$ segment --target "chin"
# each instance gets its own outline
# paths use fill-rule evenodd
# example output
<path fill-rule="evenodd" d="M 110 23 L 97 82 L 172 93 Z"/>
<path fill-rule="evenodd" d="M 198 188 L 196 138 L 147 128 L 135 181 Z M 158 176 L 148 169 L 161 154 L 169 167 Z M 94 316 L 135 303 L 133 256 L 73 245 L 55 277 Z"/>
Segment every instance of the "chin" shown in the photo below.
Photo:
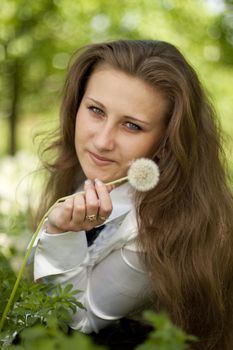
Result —
<path fill-rule="evenodd" d="M 86 170 L 88 171 L 84 171 L 84 173 L 87 179 L 93 180 L 93 181 L 97 178 L 103 182 L 107 182 L 111 181 L 111 177 L 106 174 L 101 173 L 97 171 L 93 172 L 94 171 L 90 171 Z"/>

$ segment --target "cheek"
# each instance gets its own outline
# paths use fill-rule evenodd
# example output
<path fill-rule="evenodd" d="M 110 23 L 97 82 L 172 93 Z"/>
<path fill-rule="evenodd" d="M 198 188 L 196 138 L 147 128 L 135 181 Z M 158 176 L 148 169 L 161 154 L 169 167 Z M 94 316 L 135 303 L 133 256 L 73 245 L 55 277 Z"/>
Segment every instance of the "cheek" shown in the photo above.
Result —
<path fill-rule="evenodd" d="M 85 124 L 83 123 L 82 122 L 80 117 L 77 113 L 75 129 L 75 144 L 76 152 L 79 152 L 80 148 L 81 150 L 82 145 L 85 141 L 85 133 L 83 129 Z"/>
<path fill-rule="evenodd" d="M 141 147 L 144 152 L 146 156 L 151 156 L 155 151 L 156 150 L 158 141 L 156 143 L 155 140 L 157 140 L 153 137 L 154 138 L 148 139 L 145 143 L 141 145 Z"/>
<path fill-rule="evenodd" d="M 156 128 L 156 130 L 147 137 L 145 137 L 144 146 L 142 143 L 141 147 L 145 149 L 144 150 L 148 156 L 149 157 L 154 155 L 154 154 L 157 150 L 161 142 L 164 137 L 166 131 L 163 125 L 160 127 Z"/>
<path fill-rule="evenodd" d="M 87 138 L 91 131 L 89 126 L 87 122 L 87 120 L 81 111 L 79 112 L 78 113 L 76 118 L 75 135 L 75 142 L 77 146 L 77 143 L 81 142 Z"/>
<path fill-rule="evenodd" d="M 146 135 L 140 143 L 139 142 L 139 146 L 144 152 L 148 152 L 153 146 L 154 148 L 155 143 L 155 139 L 147 136 Z"/>
<path fill-rule="evenodd" d="M 78 140 L 79 142 L 80 129 L 79 124 L 78 117 L 76 117 L 75 132 L 75 144 L 77 148 Z"/>
<path fill-rule="evenodd" d="M 156 143 L 156 139 L 155 135 L 151 136 L 147 135 L 143 135 L 143 136 L 139 138 L 134 140 L 134 141 L 130 146 L 128 143 L 128 147 L 125 149 L 128 149 L 128 154 L 131 159 L 135 158 L 146 157 L 152 157 L 158 146 L 159 140 L 159 138 L 157 142 Z"/>

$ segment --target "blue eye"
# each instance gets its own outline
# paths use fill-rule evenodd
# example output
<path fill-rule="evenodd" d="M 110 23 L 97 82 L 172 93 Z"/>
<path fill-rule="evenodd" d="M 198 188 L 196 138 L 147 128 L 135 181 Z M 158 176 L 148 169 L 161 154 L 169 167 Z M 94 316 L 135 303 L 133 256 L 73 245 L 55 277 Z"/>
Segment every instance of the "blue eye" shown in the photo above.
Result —
<path fill-rule="evenodd" d="M 125 124 L 127 128 L 133 131 L 138 131 L 142 130 L 141 127 L 134 123 L 130 122 L 126 122 Z"/>
<path fill-rule="evenodd" d="M 99 115 L 103 115 L 104 113 L 101 109 L 97 107 L 92 105 L 93 106 L 89 106 L 88 109 L 94 113 Z"/>

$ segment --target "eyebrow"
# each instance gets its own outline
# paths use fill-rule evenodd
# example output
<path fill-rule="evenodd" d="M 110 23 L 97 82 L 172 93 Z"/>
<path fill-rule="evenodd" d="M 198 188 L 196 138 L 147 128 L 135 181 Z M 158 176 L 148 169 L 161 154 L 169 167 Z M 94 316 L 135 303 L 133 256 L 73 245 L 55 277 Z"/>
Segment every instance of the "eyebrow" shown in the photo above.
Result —
<path fill-rule="evenodd" d="M 125 117 L 138 122 L 144 124 L 149 125 L 147 126 L 151 125 L 150 123 L 146 122 L 131 116 L 126 115 L 123 117 Z M 100 106 L 101 108 L 106 109 L 106 107 L 100 102 L 90 97 L 86 96 L 86 98 L 92 101 Z"/>

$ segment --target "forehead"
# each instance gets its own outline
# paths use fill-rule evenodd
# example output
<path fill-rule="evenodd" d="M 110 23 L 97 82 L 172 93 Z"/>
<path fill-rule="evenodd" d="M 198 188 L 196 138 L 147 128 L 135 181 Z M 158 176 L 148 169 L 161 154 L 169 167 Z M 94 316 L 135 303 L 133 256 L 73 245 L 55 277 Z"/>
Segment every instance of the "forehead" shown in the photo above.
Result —
<path fill-rule="evenodd" d="M 94 99 L 96 99 L 102 103 L 107 105 L 112 104 L 110 105 L 120 104 L 124 108 L 126 107 L 133 112 L 143 113 L 146 111 L 152 113 L 152 114 L 160 112 L 164 114 L 167 107 L 167 100 L 163 93 L 160 90 L 146 82 L 142 79 L 138 77 L 130 75 L 120 70 L 114 68 L 106 64 L 103 64 L 95 68 L 88 81 L 86 88 L 85 94 Z"/>

